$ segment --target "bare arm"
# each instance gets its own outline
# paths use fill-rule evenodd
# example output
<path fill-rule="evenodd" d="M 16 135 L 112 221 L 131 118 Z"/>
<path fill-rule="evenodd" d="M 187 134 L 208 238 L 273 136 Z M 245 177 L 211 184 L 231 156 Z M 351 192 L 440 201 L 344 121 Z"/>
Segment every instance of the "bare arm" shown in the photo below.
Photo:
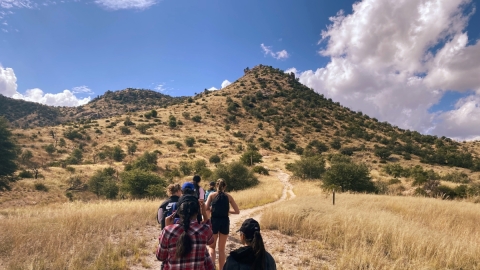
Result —
<path fill-rule="evenodd" d="M 229 213 L 232 214 L 239 214 L 240 212 L 240 211 L 235 201 L 231 195 L 229 193 L 228 195 L 229 201 L 233 209 L 233 211 L 231 210 L 229 210 Z"/>
<path fill-rule="evenodd" d="M 206 204 L 206 207 L 207 211 L 211 211 L 211 204 L 213 199 L 216 195 L 218 193 L 214 192 L 210 194 L 209 195 L 207 199 L 205 206 Z"/>

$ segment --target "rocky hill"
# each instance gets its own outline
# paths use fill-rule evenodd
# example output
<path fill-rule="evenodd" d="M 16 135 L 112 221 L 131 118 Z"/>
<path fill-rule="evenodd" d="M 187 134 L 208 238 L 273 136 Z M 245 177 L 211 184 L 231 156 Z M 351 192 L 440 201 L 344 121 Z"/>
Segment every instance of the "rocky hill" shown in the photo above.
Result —
<path fill-rule="evenodd" d="M 95 98 L 86 105 L 75 107 L 57 107 L 44 105 L 37 103 L 14 99 L 0 95 L 0 115 L 4 115 L 11 123 L 15 127 L 20 127 L 22 128 L 40 126 L 51 126 L 72 121 L 103 118 L 141 110 L 148 110 L 157 107 L 165 106 L 181 102 L 187 98 L 183 97 L 173 97 L 150 90 L 146 89 L 142 89 L 126 88 L 128 89 L 117 91 L 108 91 L 104 94 Z"/>

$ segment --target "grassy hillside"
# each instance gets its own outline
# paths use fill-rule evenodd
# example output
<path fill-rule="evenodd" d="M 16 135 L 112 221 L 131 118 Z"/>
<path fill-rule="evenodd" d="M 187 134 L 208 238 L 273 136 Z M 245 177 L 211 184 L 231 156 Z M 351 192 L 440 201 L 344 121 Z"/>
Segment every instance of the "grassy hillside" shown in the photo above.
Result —
<path fill-rule="evenodd" d="M 14 130 L 15 137 L 24 152 L 28 150 L 34 155 L 29 161 L 18 160 L 26 171 L 37 169 L 43 182 L 50 190 L 51 197 L 49 201 L 68 200 L 64 195 L 73 189 L 73 199 L 93 199 L 97 197 L 84 190 L 79 190 L 98 169 L 113 167 L 119 173 L 146 151 L 156 151 L 158 155 L 156 173 L 168 181 L 176 181 L 193 173 L 191 169 L 185 168 L 202 159 L 210 170 L 214 170 L 216 165 L 207 161 L 214 155 L 220 157 L 222 164 L 236 161 L 250 147 L 258 148 L 264 161 L 275 160 L 275 166 L 281 168 L 302 156 L 321 154 L 326 158 L 337 153 L 350 156 L 353 162 L 366 163 L 372 177 L 384 194 L 422 194 L 420 189 L 431 188 L 425 185 L 443 186 L 440 192 L 448 193 L 450 189 L 464 189 L 463 195 L 471 197 L 479 191 L 480 165 L 477 143 L 459 143 L 448 138 L 424 135 L 414 131 L 404 130 L 358 112 L 354 112 L 300 84 L 293 75 L 274 68 L 260 65 L 251 69 L 246 69 L 244 76 L 220 91 L 206 91 L 190 98 L 175 99 L 150 91 L 130 89 L 118 92 L 108 92 L 85 106 L 85 112 L 114 115 L 93 120 L 85 118 L 50 127 L 38 127 Z M 20 181 L 16 190 L 1 201 L 27 205 L 25 197 L 16 193 L 27 190 L 21 186 L 34 186 Z M 116 150 L 125 152 L 125 158 L 117 159 L 112 156 Z M 195 140 L 194 146 L 187 146 L 186 140 L 189 136 Z M 78 160 L 71 158 L 75 152 L 82 157 Z M 290 160 L 278 159 L 286 155 Z M 36 203 L 44 199 L 30 199 Z"/>

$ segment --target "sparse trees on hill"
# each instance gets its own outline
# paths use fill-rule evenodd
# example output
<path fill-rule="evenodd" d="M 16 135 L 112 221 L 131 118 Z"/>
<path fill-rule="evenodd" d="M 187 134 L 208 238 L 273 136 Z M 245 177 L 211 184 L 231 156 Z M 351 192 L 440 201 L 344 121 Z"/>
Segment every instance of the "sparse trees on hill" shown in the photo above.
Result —
<path fill-rule="evenodd" d="M 134 169 L 129 171 L 124 171 L 120 176 L 122 182 L 121 189 L 125 192 L 129 193 L 132 197 L 136 198 L 151 197 L 160 197 L 165 196 L 165 191 L 166 182 L 156 174 L 152 172 L 138 169 Z"/>

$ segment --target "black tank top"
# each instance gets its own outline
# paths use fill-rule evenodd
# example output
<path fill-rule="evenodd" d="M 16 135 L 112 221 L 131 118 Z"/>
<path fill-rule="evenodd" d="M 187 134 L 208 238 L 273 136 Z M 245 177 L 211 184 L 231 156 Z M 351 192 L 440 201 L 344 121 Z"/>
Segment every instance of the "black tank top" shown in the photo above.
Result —
<path fill-rule="evenodd" d="M 229 199 L 227 195 L 223 192 L 218 192 L 217 196 L 213 199 L 212 204 L 212 216 L 213 218 L 217 218 L 228 217 L 229 209 Z"/>

